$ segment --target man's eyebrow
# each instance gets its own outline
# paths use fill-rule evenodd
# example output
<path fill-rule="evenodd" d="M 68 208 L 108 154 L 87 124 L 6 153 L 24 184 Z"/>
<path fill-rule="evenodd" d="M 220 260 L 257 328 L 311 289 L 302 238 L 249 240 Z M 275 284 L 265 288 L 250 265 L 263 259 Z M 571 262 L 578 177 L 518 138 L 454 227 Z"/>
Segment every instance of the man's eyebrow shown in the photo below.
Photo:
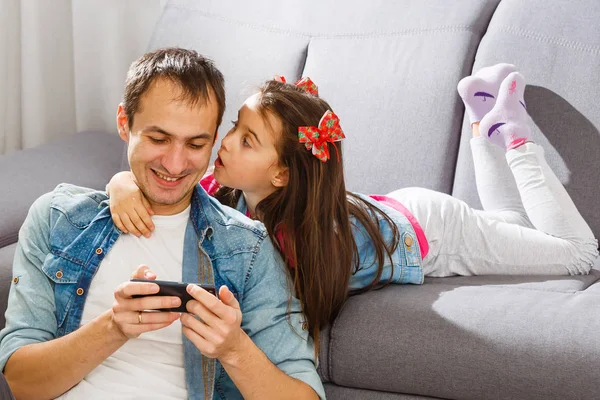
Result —
<path fill-rule="evenodd" d="M 157 126 L 149 126 L 142 129 L 143 132 L 155 132 L 166 135 L 167 136 L 174 136 L 174 135 Z M 211 140 L 213 135 L 209 133 L 204 132 L 187 138 L 185 139 L 187 140 L 202 139 Z"/>

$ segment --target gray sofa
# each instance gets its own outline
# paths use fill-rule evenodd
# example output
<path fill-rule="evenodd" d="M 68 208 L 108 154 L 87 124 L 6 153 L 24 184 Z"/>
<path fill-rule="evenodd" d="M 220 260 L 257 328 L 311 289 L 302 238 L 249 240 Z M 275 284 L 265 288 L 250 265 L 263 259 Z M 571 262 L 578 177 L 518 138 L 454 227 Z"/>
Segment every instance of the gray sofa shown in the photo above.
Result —
<path fill-rule="evenodd" d="M 598 207 L 600 162 L 600 2 L 593 0 L 473 0 L 336 1 L 298 0 L 251 2 L 247 1 L 170 1 L 155 29 L 149 48 L 178 45 L 193 48 L 213 58 L 227 78 L 228 107 L 224 121 L 232 119 L 243 99 L 263 80 L 279 73 L 291 80 L 309 75 L 341 118 L 347 137 L 345 145 L 349 189 L 370 193 L 385 193 L 404 186 L 422 186 L 451 194 L 479 207 L 468 140 L 471 134 L 455 86 L 461 78 L 483 66 L 501 62 L 515 63 L 529 82 L 524 96 L 536 128 L 535 137 L 544 147 L 551 164 L 598 238 L 600 234 L 600 211 Z M 319 368 L 329 399 L 600 399 L 600 271 L 594 269 L 590 275 L 575 277 L 458 277 L 426 280 L 423 286 L 393 286 L 350 298 L 340 315 L 323 336 Z M 85 132 L 46 145 L 0 157 L 0 307 L 4 309 L 11 279 L 11 262 L 18 230 L 33 199 L 64 181 L 102 189 L 112 174 L 128 166 L 123 158 L 123 144 L 115 133 Z"/>

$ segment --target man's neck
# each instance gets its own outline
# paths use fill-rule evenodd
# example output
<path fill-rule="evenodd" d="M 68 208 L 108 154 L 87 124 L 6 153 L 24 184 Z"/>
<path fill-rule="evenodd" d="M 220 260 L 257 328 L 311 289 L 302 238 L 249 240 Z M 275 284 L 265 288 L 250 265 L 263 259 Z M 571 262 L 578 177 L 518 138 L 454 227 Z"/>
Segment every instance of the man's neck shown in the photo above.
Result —
<path fill-rule="evenodd" d="M 178 203 L 170 205 L 165 204 L 161 204 L 153 202 L 150 202 L 151 207 L 155 215 L 161 215 L 166 216 L 178 214 L 184 211 L 191 203 L 192 193 L 189 196 L 182 200 Z"/>

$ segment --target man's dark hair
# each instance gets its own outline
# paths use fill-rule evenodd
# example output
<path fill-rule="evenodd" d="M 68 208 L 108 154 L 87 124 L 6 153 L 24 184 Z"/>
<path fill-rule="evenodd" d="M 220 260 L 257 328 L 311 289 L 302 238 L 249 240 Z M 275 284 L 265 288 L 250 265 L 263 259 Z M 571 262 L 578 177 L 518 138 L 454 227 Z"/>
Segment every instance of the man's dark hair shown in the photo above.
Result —
<path fill-rule="evenodd" d="M 168 79 L 179 87 L 182 91 L 181 100 L 191 105 L 204 104 L 209 100 L 210 90 L 214 93 L 218 107 L 218 113 L 217 128 L 221 124 L 225 108 L 225 98 L 224 77 L 211 60 L 199 54 L 193 50 L 178 48 L 165 48 L 147 53 L 132 63 L 129 69 L 126 80 L 123 101 L 123 106 L 128 119 L 129 128 L 132 127 L 135 113 L 139 111 L 141 99 L 155 79 Z"/>

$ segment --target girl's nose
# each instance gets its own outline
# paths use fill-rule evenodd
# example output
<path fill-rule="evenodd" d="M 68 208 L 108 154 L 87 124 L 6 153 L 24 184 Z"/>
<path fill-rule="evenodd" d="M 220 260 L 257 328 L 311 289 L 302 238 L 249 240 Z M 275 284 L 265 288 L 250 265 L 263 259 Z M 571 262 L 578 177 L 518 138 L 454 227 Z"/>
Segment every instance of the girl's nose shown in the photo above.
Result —
<path fill-rule="evenodd" d="M 222 148 L 227 151 L 228 151 L 228 147 L 232 138 L 232 135 L 230 131 L 229 133 L 225 135 L 221 142 L 221 148 Z"/>

